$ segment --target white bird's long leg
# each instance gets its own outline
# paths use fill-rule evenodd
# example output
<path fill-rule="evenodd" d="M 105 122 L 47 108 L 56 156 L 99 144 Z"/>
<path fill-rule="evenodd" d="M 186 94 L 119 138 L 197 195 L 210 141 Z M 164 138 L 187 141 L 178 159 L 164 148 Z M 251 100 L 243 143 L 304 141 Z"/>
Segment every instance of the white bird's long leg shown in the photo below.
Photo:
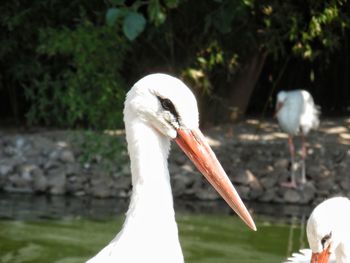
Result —
<path fill-rule="evenodd" d="M 301 133 L 302 145 L 302 151 L 301 156 L 302 154 L 301 167 L 301 183 L 304 184 L 306 183 L 306 168 L 305 161 L 307 153 L 307 150 L 305 137 L 303 133 Z"/>
<path fill-rule="evenodd" d="M 288 138 L 288 143 L 290 152 L 291 160 L 291 181 L 290 183 L 292 187 L 296 187 L 295 172 L 296 167 L 295 166 L 295 149 L 293 141 L 293 138 L 290 134 Z"/>
<path fill-rule="evenodd" d="M 295 172 L 296 168 L 295 161 L 295 149 L 293 141 L 293 138 L 290 134 L 288 137 L 288 144 L 290 153 L 290 157 L 291 167 L 290 165 L 291 173 L 291 181 L 289 182 L 285 182 L 281 183 L 282 186 L 287 187 L 296 187 Z"/>

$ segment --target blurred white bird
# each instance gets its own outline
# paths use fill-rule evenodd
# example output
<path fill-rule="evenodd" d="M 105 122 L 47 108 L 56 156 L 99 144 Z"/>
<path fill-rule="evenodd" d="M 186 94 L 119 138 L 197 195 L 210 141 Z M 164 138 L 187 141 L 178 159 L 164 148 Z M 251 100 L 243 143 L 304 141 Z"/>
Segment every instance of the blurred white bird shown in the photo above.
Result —
<path fill-rule="evenodd" d="M 307 236 L 309 245 L 311 249 L 304 249 L 300 250 L 300 253 L 295 253 L 285 262 L 302 263 L 310 262 L 313 263 L 350 263 L 350 199 L 343 197 L 334 197 L 323 202 L 316 207 L 311 214 L 307 224 Z"/>
<path fill-rule="evenodd" d="M 138 81 L 127 94 L 124 110 L 124 118 L 128 150 L 130 157 L 133 189 L 130 203 L 122 229 L 110 243 L 87 263 L 182 263 L 184 260 L 178 236 L 178 230 L 176 222 L 167 160 L 170 147 L 170 142 L 173 138 L 180 147 L 231 207 L 251 229 L 256 230 L 254 222 L 209 145 L 198 127 L 198 111 L 195 97 L 185 84 L 178 79 L 164 74 L 151 74 Z"/>
<path fill-rule="evenodd" d="M 310 93 L 304 90 L 295 90 L 291 91 L 281 91 L 277 94 L 277 98 L 275 115 L 282 130 L 288 134 L 288 142 L 291 158 L 291 181 L 282 184 L 283 186 L 296 187 L 295 170 L 295 149 L 293 141 L 293 136 L 300 134 L 301 135 L 302 143 L 301 178 L 301 184 L 307 183 L 306 182 L 305 160 L 307 153 L 305 137 L 311 129 L 316 129 L 319 125 L 319 116 L 320 114 L 319 107 L 314 104 L 314 101 Z"/>

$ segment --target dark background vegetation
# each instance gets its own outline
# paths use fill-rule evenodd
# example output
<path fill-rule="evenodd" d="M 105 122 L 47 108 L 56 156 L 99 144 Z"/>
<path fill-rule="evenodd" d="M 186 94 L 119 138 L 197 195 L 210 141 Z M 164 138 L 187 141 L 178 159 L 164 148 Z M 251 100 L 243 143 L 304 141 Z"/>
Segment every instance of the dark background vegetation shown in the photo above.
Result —
<path fill-rule="evenodd" d="M 260 116 L 271 116 L 276 92 L 282 89 L 307 89 L 312 93 L 316 102 L 321 106 L 323 115 L 348 115 L 350 103 L 350 4 L 345 0 L 288 0 L 284 1 L 224 0 L 195 1 L 191 0 L 108 1 L 94 0 L 35 0 L 31 1 L 7 0 L 0 2 L 0 119 L 2 124 L 21 125 L 35 125 L 68 128 L 110 129 L 122 127 L 122 110 L 125 93 L 136 80 L 149 73 L 156 72 L 166 72 L 182 78 L 195 92 L 199 101 L 202 122 L 208 125 L 237 120 L 245 114 L 256 114 Z"/>

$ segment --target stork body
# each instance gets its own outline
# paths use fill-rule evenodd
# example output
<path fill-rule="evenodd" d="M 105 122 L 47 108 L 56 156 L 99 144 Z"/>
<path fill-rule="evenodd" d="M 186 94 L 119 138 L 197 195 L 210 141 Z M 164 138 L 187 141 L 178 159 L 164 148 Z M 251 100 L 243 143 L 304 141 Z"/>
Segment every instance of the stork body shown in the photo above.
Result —
<path fill-rule="evenodd" d="M 316 207 L 311 214 L 307 224 L 307 236 L 309 245 L 311 249 L 302 250 L 302 253 L 296 253 L 286 262 L 300 263 L 304 262 L 319 263 L 350 263 L 350 199 L 343 197 L 334 197 L 323 202 Z"/>
<path fill-rule="evenodd" d="M 162 263 L 166 262 L 175 263 L 183 263 L 184 259 L 179 240 L 174 208 L 167 161 L 171 139 L 174 139 L 202 173 L 226 201 L 251 228 L 255 230 L 255 225 L 243 203 L 198 128 L 198 111 L 196 101 L 191 91 L 180 80 L 165 74 L 153 74 L 145 77 L 137 82 L 129 92 L 125 101 L 124 118 L 128 150 L 130 157 L 133 189 L 130 203 L 122 229 L 111 242 L 87 263 L 138 263 L 143 262 Z"/>
<path fill-rule="evenodd" d="M 302 141 L 301 180 L 302 184 L 306 182 L 305 160 L 307 153 L 305 137 L 311 129 L 316 129 L 319 125 L 319 112 L 318 108 L 314 103 L 314 101 L 310 93 L 304 90 L 294 90 L 292 91 L 280 91 L 277 95 L 276 112 L 275 114 L 278 120 L 279 125 L 283 131 L 288 134 L 288 142 L 291 159 L 291 179 L 290 183 L 285 183 L 282 185 L 287 186 L 296 187 L 295 170 L 296 170 L 295 155 L 295 149 L 293 141 L 293 137 L 300 134 Z"/>

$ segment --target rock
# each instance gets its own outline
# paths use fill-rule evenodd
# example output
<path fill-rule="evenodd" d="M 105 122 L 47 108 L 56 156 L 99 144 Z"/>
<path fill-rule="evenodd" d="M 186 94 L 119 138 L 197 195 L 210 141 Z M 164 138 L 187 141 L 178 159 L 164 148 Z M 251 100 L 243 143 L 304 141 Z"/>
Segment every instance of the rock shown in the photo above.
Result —
<path fill-rule="evenodd" d="M 42 156 L 49 157 L 52 151 L 53 152 L 55 148 L 55 143 L 49 139 L 45 137 L 41 136 L 37 136 L 32 140 L 33 144 L 33 148 L 38 150 Z"/>
<path fill-rule="evenodd" d="M 9 186 L 17 192 L 17 191 L 24 192 L 31 192 L 31 182 L 32 178 L 30 177 L 24 176 L 23 178 L 20 174 L 16 173 L 15 174 L 11 174 L 8 178 L 9 179 L 8 184 L 4 187 L 7 188 Z"/>
<path fill-rule="evenodd" d="M 286 158 L 279 158 L 281 159 L 277 159 L 274 164 L 275 169 L 280 170 L 286 170 L 288 168 L 289 164 L 289 160 Z"/>
<path fill-rule="evenodd" d="M 3 177 L 7 175 L 13 171 L 14 167 L 8 164 L 0 164 L 0 177 Z"/>
<path fill-rule="evenodd" d="M 312 182 L 308 182 L 302 186 L 301 191 L 301 203 L 303 204 L 307 204 L 311 202 L 315 196 L 316 192 L 315 186 L 314 186 Z"/>
<path fill-rule="evenodd" d="M 170 157 L 172 163 L 173 161 L 175 164 L 180 166 L 186 163 L 188 159 L 186 155 L 180 151 L 178 147 L 176 147 L 175 150 L 173 150 Z"/>
<path fill-rule="evenodd" d="M 57 168 L 49 170 L 47 177 L 48 181 L 48 185 L 49 193 L 56 195 L 64 194 L 66 191 L 66 174 L 64 169 L 60 168 Z"/>
<path fill-rule="evenodd" d="M 66 174 L 69 175 L 77 175 L 81 173 L 81 165 L 80 167 L 79 163 L 69 163 L 64 166 L 66 171 Z"/>
<path fill-rule="evenodd" d="M 55 150 L 51 152 L 48 157 L 49 157 L 50 160 L 58 160 L 60 156 L 60 152 L 59 150 Z"/>
<path fill-rule="evenodd" d="M 32 178 L 32 171 L 39 168 L 36 165 L 30 164 L 19 165 L 19 170 L 21 177 L 25 178 L 30 181 Z"/>
<path fill-rule="evenodd" d="M 277 184 L 278 180 L 278 175 L 274 173 L 270 173 L 270 174 L 260 179 L 261 186 L 262 185 L 265 189 L 269 189 L 273 187 Z"/>
<path fill-rule="evenodd" d="M 32 187 L 35 193 L 36 192 L 45 192 L 47 188 L 48 182 L 47 178 L 45 177 L 43 171 L 39 168 L 37 168 L 32 171 Z"/>
<path fill-rule="evenodd" d="M 75 162 L 75 158 L 73 152 L 69 150 L 64 150 L 59 154 L 59 158 L 62 162 L 67 163 L 73 163 Z"/>
<path fill-rule="evenodd" d="M 275 191 L 272 187 L 271 189 L 267 189 L 258 199 L 259 201 L 266 202 L 270 202 L 274 200 L 275 196 Z"/>
<path fill-rule="evenodd" d="M 127 163 L 123 165 L 122 165 L 120 173 L 127 176 L 131 177 L 131 170 L 130 165 L 131 164 Z"/>
<path fill-rule="evenodd" d="M 92 170 L 92 175 L 90 179 L 90 193 L 95 197 L 100 198 L 104 198 L 114 196 L 116 195 L 115 190 L 113 190 L 114 183 L 112 175 L 100 173 L 97 171 Z"/>
<path fill-rule="evenodd" d="M 10 157 L 12 157 L 16 155 L 17 153 L 17 152 L 16 148 L 11 146 L 8 146 L 4 148 L 3 151 L 4 155 Z"/>
<path fill-rule="evenodd" d="M 51 169 L 55 169 L 61 166 L 59 162 L 57 160 L 53 159 L 49 159 L 44 165 L 44 169 L 47 170 Z"/>
<path fill-rule="evenodd" d="M 172 186 L 172 191 L 174 196 L 177 197 L 181 197 L 185 192 L 187 188 L 189 188 L 193 181 L 188 173 L 181 173 L 171 176 Z"/>
<path fill-rule="evenodd" d="M 98 198 L 106 198 L 111 196 L 111 194 L 110 190 L 107 186 L 102 183 L 101 183 L 94 186 L 91 191 L 92 196 Z"/>
<path fill-rule="evenodd" d="M 17 137 L 15 140 L 15 146 L 18 150 L 19 149 L 23 148 L 26 142 L 26 139 L 22 137 Z"/>
<path fill-rule="evenodd" d="M 194 173 L 195 171 L 193 165 L 188 164 L 185 164 L 181 165 L 181 171 L 184 173 Z"/>
<path fill-rule="evenodd" d="M 114 188 L 118 190 L 129 190 L 131 187 L 131 177 L 127 175 L 119 173 L 114 173 L 114 177 L 113 175 L 114 180 L 112 184 L 113 184 Z"/>
<path fill-rule="evenodd" d="M 171 162 L 168 167 L 169 168 L 169 172 L 171 177 L 174 175 L 181 173 L 181 167 Z"/>
<path fill-rule="evenodd" d="M 247 186 L 239 185 L 241 186 L 238 186 L 236 187 L 237 191 L 241 198 L 245 200 L 249 200 L 249 196 L 250 188 Z"/>
<path fill-rule="evenodd" d="M 299 192 L 295 189 L 293 189 L 287 188 L 284 193 L 283 198 L 287 203 L 299 203 L 301 200 L 301 196 Z"/>
<path fill-rule="evenodd" d="M 247 185 L 251 182 L 255 180 L 256 180 L 256 178 L 252 173 L 251 171 L 247 169 L 245 170 L 241 169 L 235 174 L 231 177 L 231 179 L 234 183 L 238 184 Z"/>
<path fill-rule="evenodd" d="M 208 187 L 197 188 L 195 195 L 199 200 L 215 200 L 219 199 L 219 195 L 218 194 L 213 187 L 212 187 L 208 185 Z"/>
<path fill-rule="evenodd" d="M 80 176 L 74 175 L 68 175 L 67 173 L 66 187 L 66 191 L 71 194 L 75 195 L 78 193 L 80 194 L 78 195 L 83 195 L 83 193 L 85 193 L 84 189 L 84 185 L 87 180 L 87 177 L 84 175 Z"/>
<path fill-rule="evenodd" d="M 250 200 L 254 200 L 261 196 L 264 193 L 263 188 L 259 181 L 254 177 L 254 179 L 249 183 L 250 191 L 249 196 Z"/>
<path fill-rule="evenodd" d="M 333 183 L 334 185 L 335 177 L 329 174 L 330 175 L 325 177 L 319 178 L 316 182 L 316 186 L 317 190 L 329 191 L 328 192 L 332 189 L 332 187 Z"/>
<path fill-rule="evenodd" d="M 275 168 L 273 166 L 269 165 L 261 165 L 261 167 L 254 168 L 254 172 L 259 178 L 262 177 L 270 176 L 271 174 L 275 172 Z M 258 160 L 263 164 L 264 164 L 264 160 Z M 251 169 L 253 170 L 252 167 Z"/>
<path fill-rule="evenodd" d="M 339 184 L 341 188 L 341 189 L 346 191 L 350 190 L 350 177 L 348 176 L 342 176 L 338 179 L 340 180 Z M 341 175 L 347 174 L 350 169 L 346 171 L 345 172 L 345 168 L 343 172 L 339 172 L 339 174 L 343 174 Z"/>

